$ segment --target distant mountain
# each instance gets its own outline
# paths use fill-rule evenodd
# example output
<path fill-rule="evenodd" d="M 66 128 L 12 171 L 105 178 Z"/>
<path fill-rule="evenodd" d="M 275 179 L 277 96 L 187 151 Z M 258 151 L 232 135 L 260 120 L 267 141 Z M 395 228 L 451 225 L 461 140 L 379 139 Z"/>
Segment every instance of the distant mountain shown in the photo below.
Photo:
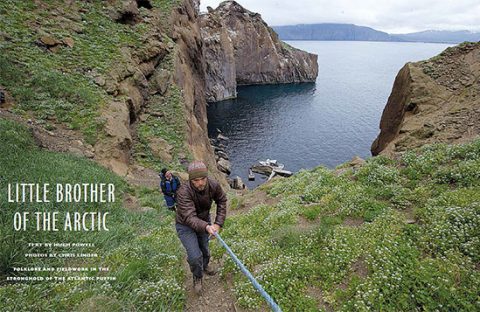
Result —
<path fill-rule="evenodd" d="M 440 31 L 430 30 L 419 32 L 403 34 L 391 34 L 373 29 L 373 28 L 351 24 L 323 23 L 319 24 L 305 24 L 282 26 L 275 26 L 271 27 L 277 32 L 281 40 L 308 40 L 357 41 L 388 41 L 427 42 L 450 43 L 460 43 L 466 41 L 476 42 L 480 40 L 480 33 L 474 33 L 466 30 L 460 31 Z"/>
<path fill-rule="evenodd" d="M 402 40 L 402 41 L 425 42 L 433 42 L 454 43 L 458 43 L 466 41 L 475 42 L 480 41 L 480 33 L 476 33 L 464 30 L 462 31 L 444 31 L 428 30 L 426 31 L 418 32 L 414 33 L 402 34 L 396 34 L 391 36 L 393 36 Z"/>
<path fill-rule="evenodd" d="M 352 41 L 399 41 L 399 38 L 393 38 L 390 34 L 373 29 L 369 27 L 359 26 L 352 24 L 321 23 L 323 24 L 304 24 L 288 26 L 274 26 L 272 27 L 277 33 L 282 40 L 331 40 L 335 41 L 339 40 Z"/>

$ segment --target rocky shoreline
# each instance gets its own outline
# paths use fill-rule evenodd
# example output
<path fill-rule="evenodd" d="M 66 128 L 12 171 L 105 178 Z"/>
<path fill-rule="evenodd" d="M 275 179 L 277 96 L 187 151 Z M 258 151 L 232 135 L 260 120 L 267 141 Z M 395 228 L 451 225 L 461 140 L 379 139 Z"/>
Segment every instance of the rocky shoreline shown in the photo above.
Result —
<path fill-rule="evenodd" d="M 227 153 L 227 147 L 229 138 L 223 135 L 221 131 L 217 129 L 217 133 L 215 137 L 210 139 L 210 143 L 215 155 L 215 159 L 217 164 L 217 169 L 221 172 L 225 174 L 227 181 L 231 188 L 236 189 L 246 189 L 246 186 L 243 182 L 241 178 L 237 176 L 231 178 L 228 176 L 232 173 L 231 167 L 232 167 L 229 156 Z"/>

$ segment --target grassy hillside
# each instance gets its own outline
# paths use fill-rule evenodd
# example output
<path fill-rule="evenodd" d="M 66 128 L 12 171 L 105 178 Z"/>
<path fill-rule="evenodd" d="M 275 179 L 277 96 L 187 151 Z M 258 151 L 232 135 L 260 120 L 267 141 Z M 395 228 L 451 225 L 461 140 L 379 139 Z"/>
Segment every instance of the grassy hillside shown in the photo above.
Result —
<path fill-rule="evenodd" d="M 407 152 L 397 161 L 382 157 L 370 158 L 363 167 L 343 166 L 334 171 L 319 167 L 311 171 L 302 171 L 287 179 L 281 179 L 261 187 L 277 204 L 256 206 L 248 212 L 228 219 L 223 234 L 224 238 L 284 310 L 313 311 L 320 309 L 346 311 L 414 311 L 418 310 L 437 311 L 471 311 L 480 309 L 480 139 L 470 144 L 451 146 L 438 144 Z M 221 272 L 226 276 L 233 276 L 235 294 L 242 306 L 254 309 L 263 303 L 248 281 L 229 259 Z M 214 252 L 219 258 L 225 251 L 217 244 Z M 242 198 L 233 201 L 236 206 L 242 206 Z"/>
<path fill-rule="evenodd" d="M 0 89 L 6 90 L 12 97 L 15 105 L 10 109 L 15 113 L 53 131 L 61 125 L 82 133 L 85 142 L 94 145 L 98 139 L 105 135 L 104 128 L 106 121 L 100 112 L 113 101 L 124 102 L 128 96 L 119 94 L 119 84 L 122 77 L 137 77 L 139 70 L 135 62 L 152 54 L 151 41 L 160 42 L 172 50 L 175 44 L 168 36 L 170 25 L 169 17 L 172 9 L 180 1 L 174 0 L 139 1 L 137 23 L 128 23 L 114 18 L 122 9 L 122 1 L 14 1 L 8 0 L 0 2 Z M 171 84 L 165 94 L 149 95 L 146 99 L 145 116 L 139 124 L 138 137 L 132 155 L 140 164 L 160 170 L 164 165 L 180 169 L 178 159 L 191 157 L 185 145 L 186 129 L 181 93 Z M 148 140 L 154 136 L 164 138 L 171 147 L 172 161 L 168 163 L 153 152 Z M 163 55 L 158 67 L 169 72 L 173 71 L 173 54 Z M 147 114 L 152 113 L 164 117 L 152 118 Z"/>
<path fill-rule="evenodd" d="M 163 199 L 156 190 L 133 189 L 117 176 L 91 161 L 69 155 L 49 152 L 36 147 L 27 129 L 12 122 L 0 119 L 0 211 L 0 281 L 0 299 L 2 311 L 90 311 L 107 308 L 112 311 L 126 311 L 180 310 L 184 303 L 184 291 L 183 251 L 177 239 L 173 225 L 173 215 L 166 212 Z M 116 201 L 112 203 L 7 203 L 7 183 L 39 183 L 114 183 L 116 187 Z M 58 232 L 37 230 L 29 226 L 27 231 L 14 231 L 13 226 L 13 213 L 22 211 L 37 212 L 86 212 L 91 211 L 110 212 L 107 225 L 110 231 L 64 231 L 60 226 Z M 7 276 L 46 276 L 115 277 L 116 281 L 86 281 L 10 283 L 5 281 Z M 13 267 L 108 267 L 110 272 L 13 272 Z M 42 253 L 55 252 L 98 253 L 98 258 L 25 258 L 24 253 Z M 94 247 L 76 248 L 40 248 L 28 247 L 28 242 L 93 243 Z M 154 208 L 146 212 L 126 210 L 123 206 L 123 197 L 125 193 L 136 195 L 143 206 Z"/>
<path fill-rule="evenodd" d="M 4 38 L 1 42 L 0 68 L 2 72 L 0 84 L 10 91 L 18 104 L 15 109 L 17 113 L 36 118 L 52 127 L 54 121 L 67 123 L 72 129 L 82 130 L 90 143 L 94 143 L 102 123 L 99 118 L 99 108 L 113 97 L 93 83 L 93 73 L 106 74 L 115 63 L 126 65 L 120 49 L 129 45 L 139 45 L 143 29 L 117 23 L 108 18 L 101 2 L 76 2 L 73 6 L 63 2 L 53 1 L 2 1 L 0 8 L 2 19 L 0 30 Z M 41 42 L 41 37 L 49 37 L 60 42 L 68 38 L 73 39 L 73 48 L 61 43 L 55 52 L 49 50 Z"/>

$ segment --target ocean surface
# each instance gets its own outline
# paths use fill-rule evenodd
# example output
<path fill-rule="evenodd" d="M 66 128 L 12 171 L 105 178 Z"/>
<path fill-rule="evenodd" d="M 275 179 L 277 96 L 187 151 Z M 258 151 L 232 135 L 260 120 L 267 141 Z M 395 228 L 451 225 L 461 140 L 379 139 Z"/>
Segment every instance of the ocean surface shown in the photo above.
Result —
<path fill-rule="evenodd" d="M 275 159 L 285 165 L 285 169 L 295 172 L 303 168 L 308 169 L 321 165 L 331 168 L 350 160 L 355 156 L 366 158 L 370 157 L 370 147 L 379 132 L 379 124 L 382 112 L 392 88 L 395 76 L 405 63 L 427 59 L 436 55 L 451 45 L 446 44 L 383 42 L 335 41 L 286 41 L 292 46 L 318 55 L 319 73 L 316 83 L 254 86 L 239 87 L 237 99 L 208 104 L 208 125 L 210 137 L 216 137 L 218 129 L 229 138 L 226 149 L 233 167 L 230 177 L 240 176 L 250 189 L 266 181 L 266 177 L 256 174 L 256 181 L 248 181 L 248 168 L 260 160 Z"/>

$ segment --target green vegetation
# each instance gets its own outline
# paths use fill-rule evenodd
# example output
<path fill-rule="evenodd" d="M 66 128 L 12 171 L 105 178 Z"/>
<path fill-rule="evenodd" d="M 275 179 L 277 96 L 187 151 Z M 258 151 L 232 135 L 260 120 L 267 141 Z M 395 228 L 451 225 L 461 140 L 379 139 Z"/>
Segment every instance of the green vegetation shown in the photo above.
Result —
<path fill-rule="evenodd" d="M 13 108 L 14 112 L 24 117 L 33 119 L 48 130 L 55 130 L 58 124 L 63 124 L 72 129 L 81 131 L 87 143 L 94 145 L 96 140 L 104 135 L 102 131 L 105 121 L 100 115 L 101 109 L 114 100 L 113 93 L 116 76 L 132 71 L 130 55 L 142 55 L 147 47 L 153 27 L 144 21 L 133 23 L 122 23 L 114 20 L 115 12 L 121 11 L 122 2 L 106 3 L 99 1 L 56 2 L 52 1 L 8 1 L 0 2 L 0 14 L 2 18 L 0 25 L 0 85 L 12 95 L 16 104 Z M 190 155 L 185 153 L 186 129 L 181 92 L 175 87 L 170 87 L 165 96 L 153 95 L 148 100 L 149 109 L 165 116 L 161 118 L 150 118 L 140 124 L 138 131 L 140 144 L 134 147 L 135 156 L 140 163 L 158 170 L 166 166 L 181 170 L 179 158 L 190 159 Z M 144 3 L 139 5 L 139 16 L 149 20 L 152 10 L 161 16 L 162 40 L 167 44 L 173 44 L 172 40 L 167 36 L 170 22 L 168 18 L 173 7 L 180 2 L 176 0 L 151 0 L 151 9 Z M 148 143 L 151 137 L 162 137 L 173 147 L 171 163 L 159 159 L 158 155 L 153 155 Z M 169 53 L 158 67 L 169 72 L 173 72 L 173 56 Z M 54 48 L 49 48 L 41 42 L 41 38 L 48 38 L 58 43 Z M 155 40 L 159 33 L 154 32 Z"/>
<path fill-rule="evenodd" d="M 183 99 L 180 89 L 175 85 L 170 87 L 165 96 L 156 95 L 152 96 L 149 101 L 149 108 L 150 112 L 163 114 L 161 120 L 152 116 L 139 125 L 138 130 L 138 135 L 139 143 L 136 147 L 136 152 L 135 156 L 138 162 L 159 171 L 165 167 L 169 167 L 174 170 L 184 171 L 184 167 L 180 164 L 180 159 L 193 160 L 186 145 L 187 139 L 187 126 L 185 120 L 179 116 L 185 116 Z M 174 160 L 169 163 L 165 163 L 165 161 L 154 155 L 149 144 L 149 139 L 158 137 L 162 138 L 172 147 L 171 154 Z M 173 68 L 173 62 L 172 55 L 168 55 L 160 67 L 166 70 Z"/>
<path fill-rule="evenodd" d="M 354 169 L 344 165 L 334 171 L 319 167 L 311 171 L 301 171 L 290 178 L 277 180 L 261 187 L 267 194 L 280 200 L 275 206 L 261 205 L 252 208 L 248 213 L 228 218 L 222 236 L 285 311 L 315 311 L 330 308 L 341 311 L 404 311 L 427 310 L 471 311 L 480 309 L 480 274 L 478 267 L 480 256 L 480 151 L 480 139 L 468 144 L 460 145 L 435 144 L 404 153 L 400 159 L 394 160 L 381 156 L 369 159 L 365 165 Z M 223 276 L 231 276 L 238 302 L 246 308 L 254 309 L 265 303 L 229 258 L 222 271 Z M 219 244 L 215 244 L 212 251 L 217 258 L 225 252 Z"/>
<path fill-rule="evenodd" d="M 2 311 L 31 311 L 33 306 L 39 311 L 67 311 L 76 310 L 91 311 L 108 306 L 113 310 L 164 311 L 181 310 L 184 305 L 185 296 L 184 291 L 183 251 L 173 228 L 173 215 L 165 211 L 163 198 L 157 190 L 131 188 L 119 177 L 91 161 L 69 155 L 45 151 L 37 148 L 27 129 L 13 122 L 0 119 L 0 169 L 0 246 L 0 277 L 3 282 L 7 276 L 16 276 L 115 277 L 115 281 L 96 280 L 92 281 L 38 282 L 6 283 L 0 286 Z M 116 187 L 116 201 L 112 203 L 7 203 L 7 183 L 30 183 L 73 183 L 114 183 Z M 26 231 L 13 231 L 13 213 L 22 211 L 35 212 L 48 212 L 57 211 L 62 215 L 66 212 L 110 212 L 107 221 L 109 231 L 64 231 L 60 226 L 58 231 L 36 231 L 35 227 L 28 227 Z M 13 272 L 13 267 L 108 267 L 109 272 Z M 97 253 L 97 258 L 26 258 L 23 254 L 32 252 L 41 253 L 55 252 L 86 253 Z M 141 206 L 154 208 L 147 212 L 131 211 L 122 207 L 123 196 L 127 193 L 134 194 L 140 200 Z M 94 247 L 68 248 L 28 247 L 31 242 L 72 243 L 92 243 Z"/>
<path fill-rule="evenodd" d="M 97 135 L 103 124 L 99 119 L 98 108 L 104 103 L 104 99 L 99 91 L 94 88 L 83 76 L 77 74 L 65 75 L 56 71 L 46 71 L 41 68 L 34 68 L 29 72 L 23 66 L 18 66 L 6 59 L 0 57 L 0 70 L 2 74 L 0 78 L 0 84 L 10 90 L 18 105 L 14 111 L 28 118 L 27 110 L 33 112 L 33 117 L 37 119 L 39 124 L 43 124 L 47 130 L 52 130 L 56 127 L 51 123 L 56 122 L 66 123 L 72 129 L 81 129 L 87 142 L 91 144 L 95 143 Z"/>
<path fill-rule="evenodd" d="M 47 124 L 55 121 L 65 123 L 72 129 L 80 129 L 89 143 L 93 144 L 102 125 L 98 118 L 100 109 L 111 97 L 94 84 L 91 73 L 96 72 L 105 74 L 113 65 L 121 65 L 125 60 L 121 53 L 121 47 L 140 45 L 141 29 L 116 23 L 108 17 L 101 2 L 76 2 L 72 7 L 69 3 L 45 1 L 40 3 L 32 1 L 2 1 L 0 8 L 2 19 L 0 30 L 9 40 L 2 40 L 0 44 L 0 68 L 2 72 L 0 84 L 11 92 L 17 103 L 16 112 L 28 116 L 30 111 L 33 117 Z M 58 48 L 54 53 L 39 44 L 41 36 L 47 36 L 59 42 Z M 60 43 L 67 38 L 73 39 L 73 48 Z"/>
<path fill-rule="evenodd" d="M 14 110 L 19 114 L 37 119 L 48 129 L 54 129 L 57 122 L 64 123 L 72 129 L 81 130 L 88 143 L 93 144 L 104 124 L 99 117 L 100 110 L 105 103 L 112 100 L 112 96 L 94 83 L 94 78 L 99 75 L 106 77 L 113 70 L 119 71 L 128 70 L 128 59 L 122 49 L 130 48 L 141 50 L 149 27 L 144 23 L 129 25 L 116 22 L 108 15 L 113 8 L 100 1 L 78 1 L 73 3 L 53 1 L 14 1 L 9 0 L 0 2 L 0 38 L 0 84 L 12 94 L 17 104 Z M 154 8 L 166 9 L 163 13 L 166 17 L 177 1 L 164 1 L 151 1 Z M 59 42 L 52 51 L 40 43 L 43 36 Z M 72 40 L 74 46 L 68 47 L 64 40 Z M 140 7 L 140 14 L 145 15 L 148 10 Z"/>
<path fill-rule="evenodd" d="M 165 211 L 163 197 L 155 190 L 128 187 L 123 180 L 91 161 L 69 155 L 47 152 L 36 148 L 27 130 L 12 122 L 0 120 L 0 160 L 2 164 L 0 172 L 0 246 L 0 276 L 3 282 L 7 276 L 115 277 L 116 281 L 75 281 L 48 283 L 4 283 L 0 288 L 2 310 L 11 311 L 44 310 L 74 310 L 89 311 L 108 306 L 113 310 L 181 310 L 185 300 L 184 288 L 183 251 L 172 226 L 173 216 Z M 129 71 L 129 53 L 141 53 L 148 38 L 148 27 L 147 23 L 125 24 L 116 22 L 111 18 L 112 4 L 99 1 L 60 2 L 56 1 L 7 1 L 0 2 L 0 85 L 12 95 L 15 101 L 14 112 L 26 118 L 31 118 L 49 130 L 54 130 L 59 123 L 82 132 L 87 143 L 94 144 L 102 132 L 104 122 L 100 117 L 101 108 L 113 99 L 109 85 L 121 71 Z M 6 203 L 6 184 L 18 182 L 37 183 L 115 183 L 117 202 L 109 204 L 68 204 L 36 203 L 27 205 Z M 173 88 L 163 97 L 153 96 L 150 104 L 168 119 L 166 123 L 150 119 L 139 127 L 140 144 L 134 148 L 141 149 L 149 136 L 160 136 L 173 146 L 173 165 L 160 163 L 152 156 L 144 164 L 158 169 L 162 166 L 179 167 L 177 159 L 184 146 L 186 130 L 180 90 Z M 12 229 L 13 216 L 18 210 L 32 212 L 58 211 L 62 217 L 66 212 L 82 212 L 95 211 L 110 212 L 108 220 L 109 231 L 87 232 L 54 232 L 29 230 L 17 232 Z M 52 258 L 25 258 L 25 252 L 51 252 L 48 248 L 29 247 L 28 242 L 48 242 L 91 243 L 95 246 L 76 249 L 65 248 L 62 252 L 97 253 L 99 258 L 64 259 Z M 13 272 L 13 267 L 108 267 L 110 272 Z M 146 212 L 133 212 L 122 207 L 122 198 L 125 193 L 135 194 L 142 206 L 154 208 Z M 169 28 L 169 14 L 178 1 L 153 0 L 152 6 L 161 10 L 163 29 Z M 40 42 L 42 37 L 58 42 L 56 46 L 50 49 Z M 169 55 L 161 67 L 172 72 L 173 64 Z M 141 17 L 149 16 L 148 8 L 139 8 Z M 164 40 L 172 40 L 164 35 Z"/>

